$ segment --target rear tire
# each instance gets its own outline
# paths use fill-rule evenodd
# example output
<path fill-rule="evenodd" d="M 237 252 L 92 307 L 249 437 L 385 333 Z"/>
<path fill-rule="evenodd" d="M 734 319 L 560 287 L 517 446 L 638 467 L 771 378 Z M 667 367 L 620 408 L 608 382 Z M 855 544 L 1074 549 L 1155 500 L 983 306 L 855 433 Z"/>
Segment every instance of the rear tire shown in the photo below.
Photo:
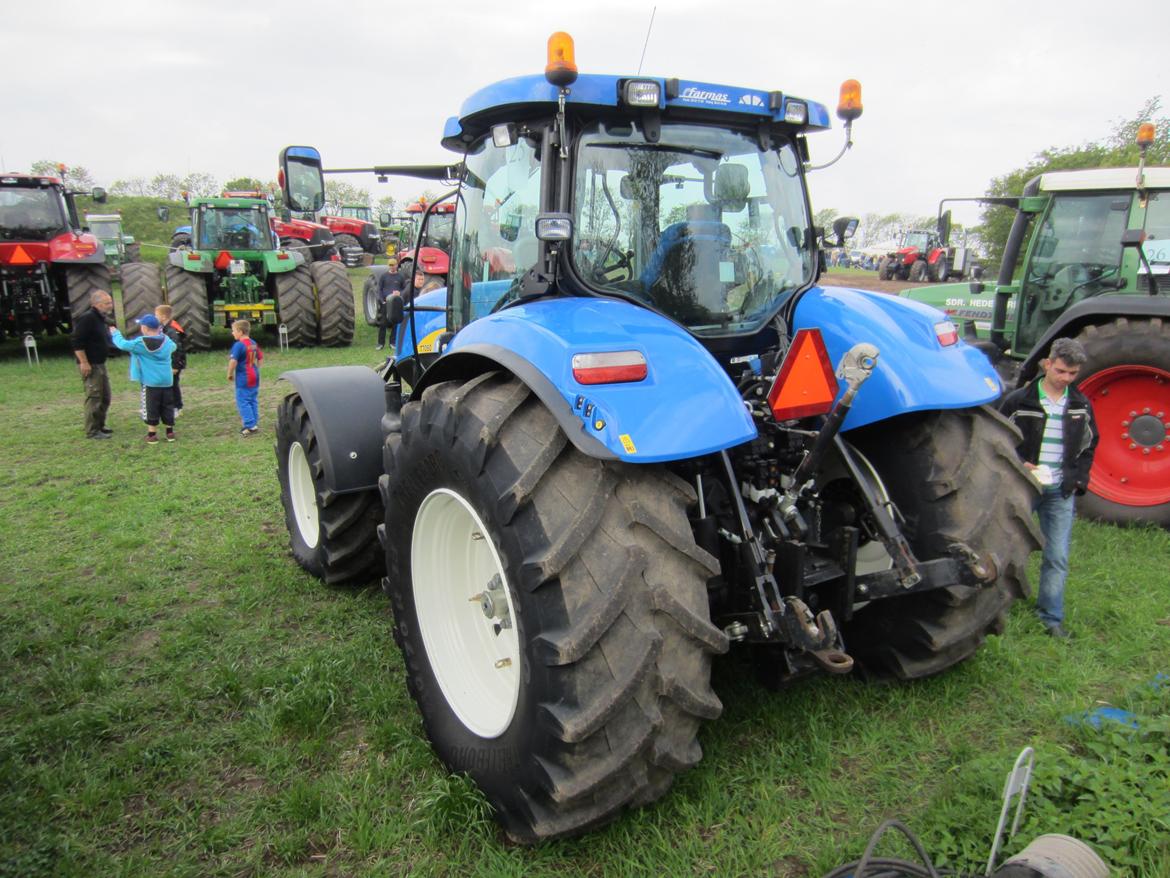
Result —
<path fill-rule="evenodd" d="M 210 349 L 211 331 L 207 283 L 202 275 L 169 264 L 164 267 L 167 300 L 173 309 L 173 317 L 184 330 L 184 347 L 186 351 L 204 351 Z"/>
<path fill-rule="evenodd" d="M 1020 435 L 1007 421 L 987 407 L 907 414 L 848 435 L 870 459 L 906 522 L 903 530 L 917 558 L 927 560 L 949 556 L 948 545 L 958 540 L 994 562 L 999 575 L 995 583 L 980 587 L 960 585 L 876 601 L 860 609 L 844 628 L 846 648 L 866 673 L 909 680 L 934 675 L 974 655 L 988 634 L 1001 632 L 1009 605 L 1029 592 L 1026 574 L 1029 553 L 1040 548 L 1040 535 L 1031 511 L 1039 490 L 1014 452 Z"/>
<path fill-rule="evenodd" d="M 667 791 L 675 774 L 699 762 L 702 753 L 696 734 L 702 720 L 716 718 L 723 707 L 710 686 L 710 655 L 727 650 L 727 638 L 710 623 L 705 584 L 719 563 L 695 544 L 686 511 L 696 498 L 690 487 L 661 468 L 605 462 L 586 457 L 570 444 L 552 415 L 520 380 L 495 372 L 467 381 L 440 383 L 402 408 L 402 431 L 387 435 L 382 489 L 387 572 L 384 587 L 391 599 L 409 686 L 437 754 L 452 771 L 468 773 L 483 791 L 510 837 L 526 843 L 581 833 L 613 819 L 627 806 L 647 803 Z"/>
<path fill-rule="evenodd" d="M 109 269 L 105 264 L 73 266 L 66 268 L 64 274 L 69 307 L 70 326 L 83 313 L 90 308 L 90 298 L 93 293 L 101 291 L 112 295 L 112 287 Z"/>
<path fill-rule="evenodd" d="M 276 429 L 276 453 L 281 494 L 292 553 L 298 564 L 311 574 L 331 584 L 352 581 L 366 581 L 380 574 L 385 561 L 377 541 L 377 529 L 383 515 L 379 493 L 376 489 L 354 493 L 332 494 L 324 486 L 324 469 L 318 440 L 307 409 L 300 395 L 293 393 L 285 397 L 278 407 Z"/>
<path fill-rule="evenodd" d="M 276 293 L 278 322 L 286 325 L 288 336 L 288 345 L 297 347 L 310 346 L 315 343 L 317 332 L 317 304 L 314 295 L 311 273 L 309 267 L 299 266 L 292 271 L 274 275 L 274 284 Z"/>
<path fill-rule="evenodd" d="M 1117 524 L 1153 523 L 1170 528 L 1170 326 L 1160 317 L 1145 319 L 1118 318 L 1101 326 L 1088 326 L 1077 336 L 1089 358 L 1082 367 L 1078 386 L 1091 402 L 1100 438 L 1095 454 L 1088 492 L 1079 499 L 1079 509 L 1085 517 Z"/>
<path fill-rule="evenodd" d="M 355 310 L 354 293 L 345 268 L 338 262 L 319 262 L 310 265 L 310 274 L 317 293 L 320 315 L 320 344 L 327 347 L 348 346 L 352 344 L 355 326 Z"/>
<path fill-rule="evenodd" d="M 124 264 L 121 269 L 122 302 L 124 319 L 123 324 L 128 332 L 138 330 L 136 318 L 146 313 L 153 313 L 155 308 L 164 303 L 162 283 L 158 266 L 152 263 L 133 262 Z"/>
<path fill-rule="evenodd" d="M 287 239 L 281 243 L 285 249 L 291 252 L 301 253 L 305 266 L 311 265 L 314 261 L 312 251 L 309 242 L 299 239 Z"/>
<path fill-rule="evenodd" d="M 934 269 L 934 278 L 937 282 L 942 283 L 947 281 L 949 277 L 949 265 L 946 256 L 940 256 L 936 262 Z"/>
<path fill-rule="evenodd" d="M 177 233 L 172 236 L 170 244 L 170 250 L 190 249 L 191 245 L 191 237 L 189 233 Z"/>

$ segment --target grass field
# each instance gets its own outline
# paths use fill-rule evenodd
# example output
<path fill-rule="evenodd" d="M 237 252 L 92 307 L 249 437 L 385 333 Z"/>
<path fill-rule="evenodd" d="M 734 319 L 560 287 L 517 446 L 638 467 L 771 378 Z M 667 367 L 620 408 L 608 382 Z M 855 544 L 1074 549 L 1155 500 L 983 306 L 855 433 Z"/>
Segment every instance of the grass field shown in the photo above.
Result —
<path fill-rule="evenodd" d="M 351 349 L 278 351 L 266 338 L 260 436 L 241 439 L 225 370 L 228 335 L 220 334 L 215 351 L 190 356 L 177 444 L 146 447 L 124 358 L 113 362 L 112 442 L 83 440 L 80 383 L 65 339 L 41 339 L 41 367 L 29 369 L 17 343 L 0 349 L 0 702 L 0 876 L 669 875 L 815 876 L 859 854 L 882 818 L 900 816 L 939 861 L 981 873 L 997 818 L 1004 777 L 1022 746 L 1037 748 L 1037 775 L 1014 851 L 1041 832 L 1069 832 L 1095 844 L 1122 876 L 1170 876 L 1170 685 L 1158 685 L 1156 674 L 1170 672 L 1170 534 L 1076 523 L 1068 598 L 1071 643 L 1044 637 L 1026 605 L 1014 608 L 1004 637 L 992 638 L 974 660 L 939 678 L 907 686 L 873 686 L 853 679 L 819 678 L 773 694 L 756 686 L 745 662 L 733 656 L 716 664 L 715 681 L 726 712 L 701 733 L 705 759 L 666 798 L 582 839 L 523 849 L 505 843 L 474 788 L 444 771 L 427 745 L 390 635 L 390 610 L 377 585 L 330 589 L 304 574 L 290 558 L 276 480 L 271 415 L 283 390 L 276 376 L 289 367 L 376 363 L 371 329 L 362 325 Z M 1066 720 L 1103 702 L 1133 710 L 1140 728 L 1093 730 Z"/>

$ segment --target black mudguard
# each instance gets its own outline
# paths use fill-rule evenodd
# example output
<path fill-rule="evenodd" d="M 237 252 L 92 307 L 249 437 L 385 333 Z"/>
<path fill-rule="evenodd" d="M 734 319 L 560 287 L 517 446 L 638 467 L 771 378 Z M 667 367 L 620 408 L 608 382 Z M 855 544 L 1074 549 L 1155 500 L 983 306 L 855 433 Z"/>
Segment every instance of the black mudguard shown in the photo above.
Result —
<path fill-rule="evenodd" d="M 279 378 L 291 383 L 304 402 L 320 447 L 326 490 L 339 494 L 374 489 L 382 472 L 382 437 L 381 420 L 385 410 L 385 382 L 376 372 L 364 366 L 338 366 L 295 370 L 283 373 Z"/>

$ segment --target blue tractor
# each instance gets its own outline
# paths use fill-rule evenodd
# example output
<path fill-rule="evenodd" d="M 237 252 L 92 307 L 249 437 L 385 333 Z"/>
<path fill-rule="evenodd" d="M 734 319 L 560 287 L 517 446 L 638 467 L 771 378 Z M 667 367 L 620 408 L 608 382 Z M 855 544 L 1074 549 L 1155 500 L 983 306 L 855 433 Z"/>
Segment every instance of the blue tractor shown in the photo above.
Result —
<path fill-rule="evenodd" d="M 457 208 L 448 288 L 406 299 L 394 357 L 384 368 L 338 367 L 293 371 L 277 418 L 278 470 L 293 554 L 303 567 L 330 583 L 383 574 L 409 686 L 438 757 L 477 782 L 510 837 L 528 843 L 587 831 L 664 794 L 677 774 L 700 761 L 699 727 L 723 710 L 710 681 L 712 656 L 742 647 L 768 684 L 821 672 L 913 679 L 935 674 L 971 656 L 1026 589 L 1026 561 L 1039 542 L 1030 509 L 1037 487 L 1013 453 L 1018 434 L 989 407 L 1002 390 L 994 370 L 936 309 L 895 297 L 817 285 L 824 241 L 813 225 L 805 178 L 808 134 L 831 126 L 825 106 L 786 94 L 666 78 L 577 75 L 567 37 L 555 35 L 546 74 L 505 80 L 471 95 L 441 141 L 461 158 L 453 173 Z M 287 147 L 281 158 L 286 203 L 315 199 L 323 188 L 321 157 L 313 147 Z M 849 125 L 862 109 L 854 82 L 837 110 Z M 844 220 L 835 228 L 839 247 L 856 223 Z"/>

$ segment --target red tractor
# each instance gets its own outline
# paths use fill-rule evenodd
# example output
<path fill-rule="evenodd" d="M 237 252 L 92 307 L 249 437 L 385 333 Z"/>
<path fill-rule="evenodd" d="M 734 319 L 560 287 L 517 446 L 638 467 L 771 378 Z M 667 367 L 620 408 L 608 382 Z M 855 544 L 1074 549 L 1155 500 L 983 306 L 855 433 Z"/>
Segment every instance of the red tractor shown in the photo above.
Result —
<path fill-rule="evenodd" d="M 348 265 L 355 265 L 359 263 L 364 252 L 373 255 L 382 255 L 384 251 L 381 233 L 368 206 L 347 205 L 341 207 L 338 215 L 321 215 L 320 220 L 332 231 L 340 257 Z"/>
<path fill-rule="evenodd" d="M 947 276 L 947 250 L 943 247 L 937 234 L 930 230 L 915 229 L 904 233 L 898 250 L 887 255 L 879 263 L 879 277 L 883 280 L 899 279 L 920 282 L 936 278 L 941 274 L 944 280 Z"/>
<path fill-rule="evenodd" d="M 414 247 L 434 248 L 449 255 L 454 234 L 455 201 L 444 201 L 435 206 L 428 223 L 424 240 L 414 242 Z M 416 226 L 429 206 L 424 199 L 409 204 L 404 211 L 413 217 L 417 217 Z M 412 248 L 401 251 L 398 256 L 400 267 L 400 271 L 406 272 L 401 266 L 408 266 L 415 259 L 415 250 Z"/>
<path fill-rule="evenodd" d="M 89 194 L 98 204 L 105 201 L 105 191 L 99 188 L 87 193 L 69 191 L 60 178 L 17 174 L 0 175 L 0 338 L 28 333 L 51 334 L 70 331 L 73 320 L 89 307 L 89 295 L 97 291 L 111 292 L 111 280 L 102 245 L 97 237 L 82 229 L 74 200 L 76 194 Z"/>

